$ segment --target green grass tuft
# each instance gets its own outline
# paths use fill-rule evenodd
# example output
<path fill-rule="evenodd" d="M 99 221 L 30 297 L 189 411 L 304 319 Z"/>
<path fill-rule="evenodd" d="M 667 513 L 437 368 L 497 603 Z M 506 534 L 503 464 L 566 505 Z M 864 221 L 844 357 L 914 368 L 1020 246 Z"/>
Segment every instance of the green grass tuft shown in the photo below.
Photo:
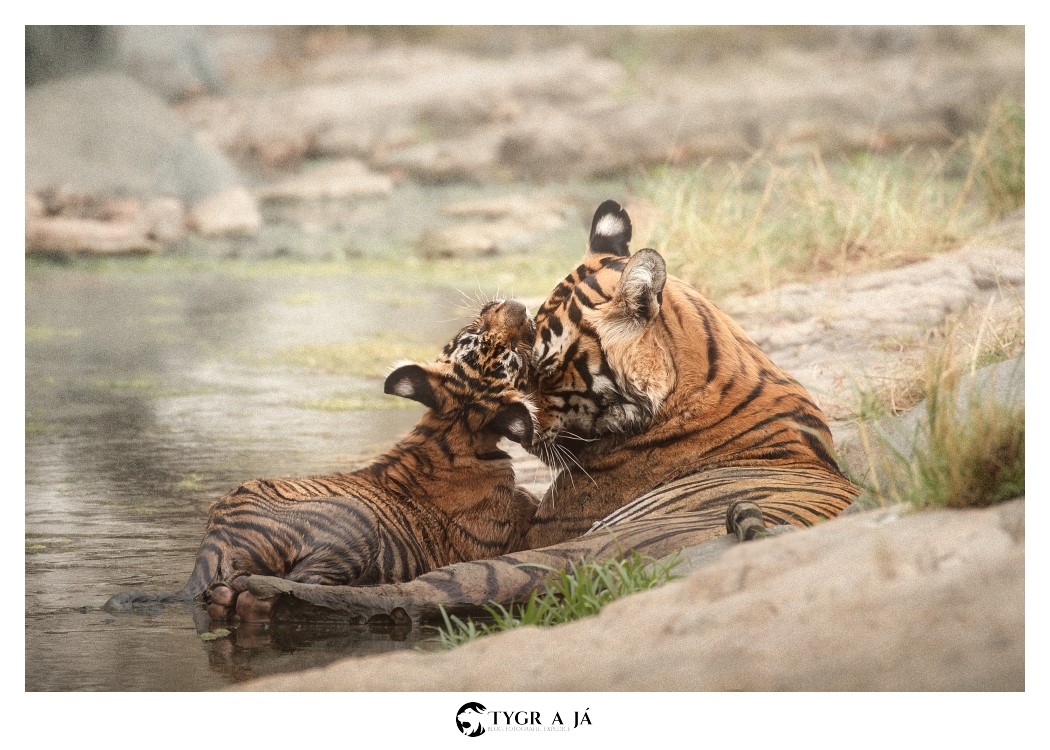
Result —
<path fill-rule="evenodd" d="M 656 561 L 632 552 L 622 558 L 609 561 L 571 564 L 568 570 L 558 572 L 543 588 L 532 592 L 524 604 L 506 607 L 495 602 L 485 608 L 492 622 L 480 622 L 470 619 L 464 620 L 442 610 L 443 624 L 433 642 L 444 648 L 451 648 L 484 635 L 529 625 L 553 626 L 596 614 L 610 602 L 633 593 L 656 587 L 676 578 L 673 570 L 682 562 L 677 555 Z"/>

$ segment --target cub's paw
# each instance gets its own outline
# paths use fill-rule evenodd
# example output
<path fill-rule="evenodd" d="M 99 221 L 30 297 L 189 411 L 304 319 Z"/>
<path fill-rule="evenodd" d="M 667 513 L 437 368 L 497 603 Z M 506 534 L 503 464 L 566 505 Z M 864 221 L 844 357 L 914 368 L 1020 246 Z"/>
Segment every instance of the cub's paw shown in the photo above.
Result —
<path fill-rule="evenodd" d="M 269 622 L 277 597 L 259 598 L 248 589 L 248 576 L 241 576 L 227 583 L 223 583 L 213 586 L 208 595 L 208 615 L 213 620 L 238 620 L 244 622 Z"/>

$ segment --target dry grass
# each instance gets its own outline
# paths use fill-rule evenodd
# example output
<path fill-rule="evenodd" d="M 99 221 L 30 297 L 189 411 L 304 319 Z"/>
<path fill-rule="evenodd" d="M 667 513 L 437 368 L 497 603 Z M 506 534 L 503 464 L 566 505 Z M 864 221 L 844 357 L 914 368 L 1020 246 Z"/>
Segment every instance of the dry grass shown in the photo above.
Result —
<path fill-rule="evenodd" d="M 639 244 L 660 248 L 672 272 L 716 298 L 731 291 L 764 291 L 786 282 L 836 274 L 856 273 L 905 264 L 957 246 L 994 218 L 1024 202 L 1023 175 L 1024 156 L 1023 107 L 1002 104 L 992 112 L 986 128 L 948 150 L 885 156 L 871 153 L 826 160 L 818 152 L 803 160 L 777 162 L 760 154 L 743 163 L 722 164 L 709 161 L 695 170 L 656 170 L 639 190 L 654 207 L 654 224 Z"/>
<path fill-rule="evenodd" d="M 982 507 L 1023 495 L 1025 490 L 1025 411 L 1022 395 L 1009 390 L 1022 386 L 1010 385 L 1004 396 L 989 399 L 986 392 L 990 387 L 961 389 L 959 380 L 968 368 L 945 347 L 930 355 L 926 374 L 927 398 L 913 439 L 903 445 L 885 436 L 878 437 L 879 451 L 869 451 L 869 456 L 878 456 L 882 466 L 872 466 L 869 475 L 873 480 L 872 494 L 882 503 L 908 503 L 917 508 L 936 507 Z M 871 440 L 870 431 L 865 431 L 865 439 Z"/>
<path fill-rule="evenodd" d="M 992 217 L 1001 217 L 1025 205 L 1025 105 L 1009 101 L 999 103 L 993 111 L 986 128 L 979 138 L 973 139 L 973 150 L 974 178 Z"/>
<path fill-rule="evenodd" d="M 1025 352 L 1025 311 L 1023 298 L 1015 291 L 990 301 L 984 308 L 970 308 L 950 317 L 940 326 L 913 337 L 890 338 L 883 341 L 880 347 L 892 355 L 893 370 L 865 377 L 856 387 L 856 404 L 855 419 L 860 422 L 868 422 L 908 411 L 930 395 L 937 385 L 930 379 L 938 373 L 928 362 L 930 356 L 951 360 L 953 369 L 971 373 L 981 368 L 1019 356 Z"/>

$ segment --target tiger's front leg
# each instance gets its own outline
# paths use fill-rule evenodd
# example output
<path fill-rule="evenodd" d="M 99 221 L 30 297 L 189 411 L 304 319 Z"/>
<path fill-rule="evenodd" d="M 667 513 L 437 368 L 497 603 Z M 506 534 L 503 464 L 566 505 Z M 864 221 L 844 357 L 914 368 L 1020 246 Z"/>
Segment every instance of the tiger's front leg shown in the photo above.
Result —
<path fill-rule="evenodd" d="M 263 597 L 257 596 L 250 591 L 247 582 L 253 578 L 249 575 L 241 575 L 229 582 L 216 585 L 208 593 L 208 614 L 210 619 L 219 621 L 228 620 L 236 616 L 241 622 L 267 622 L 271 619 L 274 606 L 278 600 L 275 596 Z M 312 576 L 299 581 L 306 585 L 325 585 L 325 580 L 319 576 Z M 294 583 L 291 579 L 276 579 Z"/>
<path fill-rule="evenodd" d="M 523 600 L 556 570 L 565 569 L 572 560 L 587 558 L 588 549 L 524 552 L 487 560 L 454 564 L 423 575 L 409 582 L 374 586 L 331 586 L 306 584 L 269 576 L 248 576 L 237 579 L 231 584 L 246 591 L 237 600 L 251 601 L 247 597 L 266 602 L 269 611 L 280 602 L 293 611 L 302 603 L 344 615 L 353 622 L 392 621 L 397 624 L 440 620 L 442 608 L 448 613 L 481 614 L 483 606 L 493 601 L 510 602 Z"/>

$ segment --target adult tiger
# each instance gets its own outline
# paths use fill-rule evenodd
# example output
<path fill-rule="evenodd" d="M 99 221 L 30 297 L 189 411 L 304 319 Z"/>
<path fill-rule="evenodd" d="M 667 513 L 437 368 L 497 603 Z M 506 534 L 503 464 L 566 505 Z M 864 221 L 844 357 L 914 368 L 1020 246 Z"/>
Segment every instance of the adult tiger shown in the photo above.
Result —
<path fill-rule="evenodd" d="M 598 207 L 592 222 L 589 249 L 581 264 L 553 290 L 536 315 L 537 433 L 533 451 L 549 462 L 565 465 L 539 511 L 527 538 L 528 547 L 542 547 L 570 539 L 596 527 L 603 528 L 654 514 L 715 512 L 709 523 L 720 529 L 730 500 L 747 498 L 761 506 L 766 523 L 806 525 L 841 513 L 858 491 L 839 472 L 824 416 L 803 387 L 777 367 L 730 317 L 688 284 L 667 275 L 664 259 L 652 248 L 628 255 L 632 229 L 628 214 L 613 200 Z M 756 479 L 770 472 L 781 481 L 794 476 L 800 494 L 779 488 L 764 493 Z M 683 480 L 689 491 L 645 495 L 676 480 Z M 697 492 L 709 498 L 698 503 Z"/>
<path fill-rule="evenodd" d="M 535 326 L 521 303 L 511 301 L 487 303 L 476 319 L 457 334 L 434 363 L 401 365 L 386 379 L 385 392 L 421 402 L 429 408 L 408 435 L 362 470 L 293 480 L 249 480 L 214 504 L 190 580 L 179 594 L 159 597 L 134 593 L 115 596 L 107 606 L 119 608 L 143 601 L 195 599 L 211 589 L 210 615 L 223 618 L 236 610 L 247 620 L 266 616 L 269 607 L 224 584 L 243 574 L 268 574 L 314 584 L 368 585 L 404 581 L 448 564 L 494 556 L 519 549 L 538 502 L 526 491 L 516 487 L 511 457 L 496 446 L 502 437 L 527 444 L 533 435 L 532 405 L 521 391 L 529 376 Z"/>
<path fill-rule="evenodd" d="M 609 557 L 633 549 L 656 556 L 721 535 L 727 527 L 744 539 L 760 535 L 765 525 L 808 525 L 836 515 L 848 506 L 858 491 L 838 470 L 825 417 L 801 385 L 778 368 L 723 311 L 686 283 L 667 275 L 664 258 L 649 248 L 630 256 L 631 221 L 615 201 L 605 201 L 593 216 L 588 249 L 581 264 L 555 288 L 536 314 L 536 439 L 530 449 L 561 470 L 544 498 L 526 540 L 529 551 L 438 570 L 405 584 L 364 590 L 341 589 L 322 592 L 258 579 L 247 584 L 262 594 L 284 592 L 325 607 L 359 615 L 401 609 L 416 619 L 436 614 L 438 606 L 459 611 L 490 601 L 520 600 L 554 568 L 576 559 Z"/>

